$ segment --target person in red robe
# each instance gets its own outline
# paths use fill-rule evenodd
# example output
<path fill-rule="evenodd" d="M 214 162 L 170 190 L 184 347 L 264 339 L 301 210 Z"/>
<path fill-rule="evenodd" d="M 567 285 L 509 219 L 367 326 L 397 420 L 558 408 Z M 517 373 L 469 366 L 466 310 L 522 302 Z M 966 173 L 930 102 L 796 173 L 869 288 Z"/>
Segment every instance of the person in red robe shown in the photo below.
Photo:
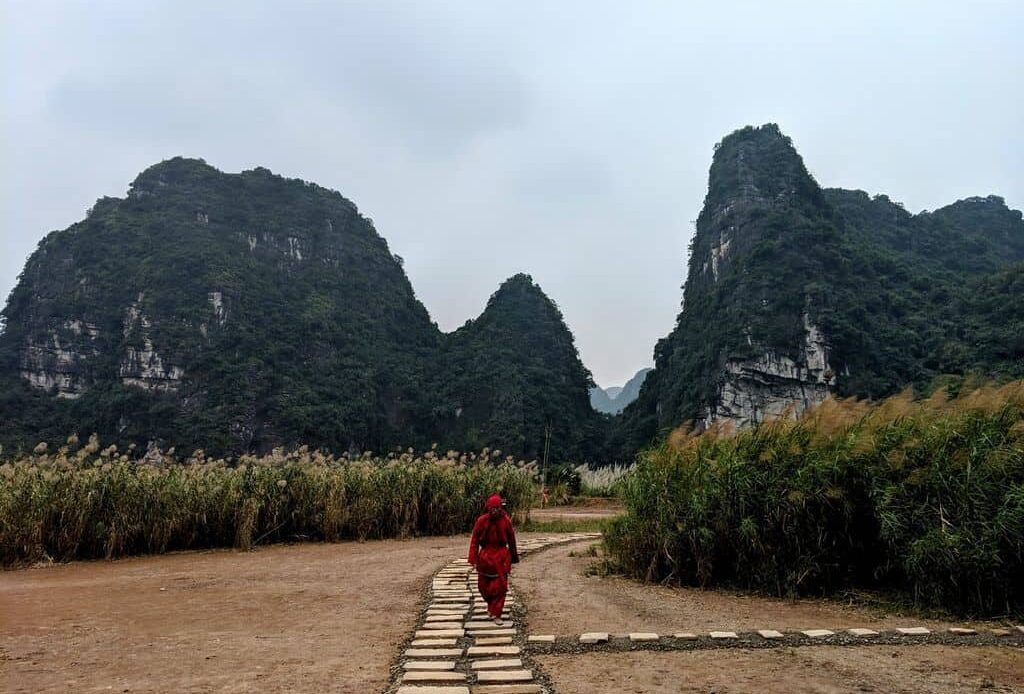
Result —
<path fill-rule="evenodd" d="M 488 499 L 485 505 L 486 512 L 477 518 L 472 532 L 468 559 L 469 563 L 475 567 L 478 575 L 478 589 L 488 606 L 488 613 L 496 624 L 503 625 L 501 618 L 508 588 L 508 578 L 512 564 L 518 563 L 519 559 L 514 529 L 510 517 L 503 508 L 501 496 L 495 494 Z"/>

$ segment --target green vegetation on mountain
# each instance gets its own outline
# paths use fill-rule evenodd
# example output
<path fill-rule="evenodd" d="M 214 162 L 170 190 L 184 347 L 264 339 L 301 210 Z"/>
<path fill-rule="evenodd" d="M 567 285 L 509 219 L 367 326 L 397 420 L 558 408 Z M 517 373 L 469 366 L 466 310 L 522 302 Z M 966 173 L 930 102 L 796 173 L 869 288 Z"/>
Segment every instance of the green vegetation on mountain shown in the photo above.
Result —
<path fill-rule="evenodd" d="M 98 433 L 104 441 L 199 448 L 218 453 L 238 453 L 305 444 L 338 452 L 439 444 L 464 450 L 500 432 L 510 451 L 533 454 L 543 446 L 546 418 L 558 420 L 551 437 L 559 454 L 580 454 L 581 423 L 594 413 L 575 395 L 591 385 L 557 309 L 525 278 L 511 280 L 509 291 L 529 283 L 533 301 L 493 301 L 496 309 L 453 337 L 442 334 L 415 296 L 399 260 L 357 207 L 336 192 L 261 169 L 226 175 L 201 161 L 177 158 L 151 167 L 134 181 L 126 199 L 103 198 L 83 221 L 47 236 L 30 258 L 2 314 L 6 327 L 0 338 L 0 442 L 9 450 L 63 440 L 69 432 Z M 445 372 L 446 364 L 461 370 L 454 379 Z M 495 362 L 484 365 L 476 350 Z M 520 363 L 506 360 L 522 351 Z"/>
<path fill-rule="evenodd" d="M 450 414 L 451 438 L 473 448 L 492 446 L 524 459 L 542 457 L 546 432 L 550 426 L 551 436 L 550 456 L 555 460 L 592 460 L 601 437 L 602 421 L 590 407 L 588 392 L 594 381 L 580 361 L 571 335 L 558 308 L 527 275 L 519 274 L 506 281 L 490 298 L 483 313 L 448 336 L 443 366 L 440 370 L 449 379 L 443 409 Z"/>

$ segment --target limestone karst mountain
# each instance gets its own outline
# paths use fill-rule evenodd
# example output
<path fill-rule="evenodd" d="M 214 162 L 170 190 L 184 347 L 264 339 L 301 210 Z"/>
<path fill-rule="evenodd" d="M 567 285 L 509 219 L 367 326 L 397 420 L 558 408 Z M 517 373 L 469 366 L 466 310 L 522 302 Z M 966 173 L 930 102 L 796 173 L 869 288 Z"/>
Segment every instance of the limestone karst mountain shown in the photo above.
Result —
<path fill-rule="evenodd" d="M 492 384 L 474 385 L 472 372 L 450 377 L 440 364 L 464 364 L 454 356 L 465 338 L 442 334 L 416 297 L 397 257 L 354 204 L 337 193 L 304 181 L 282 178 L 263 168 L 227 175 L 199 160 L 178 158 L 155 165 L 138 176 L 124 199 L 101 198 L 80 223 L 48 235 L 29 259 L 3 313 L 6 328 L 0 336 L 0 441 L 9 448 L 96 431 L 105 442 L 176 445 L 233 453 L 301 443 L 333 449 L 385 450 L 394 446 L 466 446 L 472 433 L 488 429 L 493 408 L 486 402 Z M 538 311 L 534 321 L 524 316 L 510 330 L 529 324 L 535 349 L 529 367 L 530 387 L 515 391 L 525 411 L 557 402 L 564 416 L 586 418 L 593 414 L 586 401 L 562 395 L 589 386 L 589 375 L 578 360 L 570 333 L 539 288 L 528 282 L 535 300 L 521 311 Z M 520 445 L 508 453 L 534 452 L 544 441 L 543 425 L 524 420 L 505 424 L 503 432 Z M 571 434 L 559 427 L 552 436 L 561 447 Z"/>
<path fill-rule="evenodd" d="M 571 333 L 565 325 L 560 311 L 528 275 L 519 274 L 505 281 L 489 300 L 483 313 L 450 335 L 446 341 L 445 359 L 440 370 L 449 378 L 444 409 L 455 414 L 453 439 L 466 441 L 470 447 L 492 446 L 526 457 L 539 458 L 543 453 L 544 437 L 527 437 L 527 433 L 551 431 L 551 457 L 558 460 L 583 460 L 590 457 L 603 438 L 601 421 L 589 405 L 588 390 L 593 384 L 590 373 L 579 360 Z"/>
<path fill-rule="evenodd" d="M 655 370 L 647 377 L 638 400 L 627 409 L 619 434 L 625 451 L 634 451 L 667 430 L 690 421 L 700 426 L 723 420 L 742 425 L 787 412 L 799 412 L 833 394 L 879 397 L 912 385 L 925 388 L 941 375 L 976 372 L 985 377 L 1020 376 L 1024 371 L 1021 335 L 1024 296 L 1016 295 L 1024 253 L 1024 224 L 1019 211 L 1011 210 L 996 196 L 971 198 L 930 213 L 911 214 L 884 196 L 818 187 L 791 142 L 774 124 L 737 130 L 717 145 L 710 170 L 708 191 L 693 240 L 681 311 L 675 329 L 655 346 Z M 977 319 L 984 312 L 1004 315 L 1009 323 L 999 327 Z M 978 305 L 978 297 L 995 292 L 1006 301 Z"/>

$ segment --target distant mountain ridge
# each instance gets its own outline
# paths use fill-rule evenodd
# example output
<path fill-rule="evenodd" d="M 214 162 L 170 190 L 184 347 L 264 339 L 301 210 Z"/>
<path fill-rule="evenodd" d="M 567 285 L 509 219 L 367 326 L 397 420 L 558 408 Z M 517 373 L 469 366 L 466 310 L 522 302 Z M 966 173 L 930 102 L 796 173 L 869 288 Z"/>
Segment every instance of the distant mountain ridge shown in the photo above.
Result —
<path fill-rule="evenodd" d="M 441 332 L 416 297 L 397 257 L 356 205 L 336 192 L 259 168 L 237 174 L 224 174 L 201 160 L 174 158 L 151 167 L 136 177 L 125 198 L 101 198 L 81 222 L 47 235 L 30 258 L 2 313 L 6 326 L 0 337 L 0 441 L 8 451 L 96 431 L 104 442 L 201 448 L 213 453 L 238 453 L 305 444 L 334 450 L 387 450 L 396 446 L 501 447 L 507 454 L 532 457 L 543 451 L 546 426 L 552 426 L 552 453 L 579 461 L 592 459 L 590 421 L 597 419 L 585 396 L 592 382 L 558 310 L 528 275 L 516 275 L 501 286 L 482 316 L 450 336 Z M 495 364 L 480 364 L 483 353 Z"/>
<path fill-rule="evenodd" d="M 598 386 L 590 389 L 590 402 L 592 407 L 599 412 L 615 415 L 621 413 L 623 409 L 631 403 L 638 397 L 641 385 L 652 368 L 644 368 L 639 371 L 622 387 L 615 386 L 603 389 Z"/>

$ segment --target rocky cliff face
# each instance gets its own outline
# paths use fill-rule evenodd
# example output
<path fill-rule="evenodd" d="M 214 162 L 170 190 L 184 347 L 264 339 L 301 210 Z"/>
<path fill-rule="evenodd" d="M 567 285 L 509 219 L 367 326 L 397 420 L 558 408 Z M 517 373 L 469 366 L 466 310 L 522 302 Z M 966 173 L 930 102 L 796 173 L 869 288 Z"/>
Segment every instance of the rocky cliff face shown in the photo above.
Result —
<path fill-rule="evenodd" d="M 700 427 L 706 427 L 716 422 L 727 421 L 739 427 L 790 414 L 798 415 L 808 408 L 821 403 L 835 391 L 836 375 L 828 361 L 828 345 L 822 332 L 804 313 L 805 338 L 795 358 L 769 350 L 759 356 L 743 359 L 734 358 L 726 360 L 724 369 L 719 378 L 718 389 L 697 422 Z"/>

